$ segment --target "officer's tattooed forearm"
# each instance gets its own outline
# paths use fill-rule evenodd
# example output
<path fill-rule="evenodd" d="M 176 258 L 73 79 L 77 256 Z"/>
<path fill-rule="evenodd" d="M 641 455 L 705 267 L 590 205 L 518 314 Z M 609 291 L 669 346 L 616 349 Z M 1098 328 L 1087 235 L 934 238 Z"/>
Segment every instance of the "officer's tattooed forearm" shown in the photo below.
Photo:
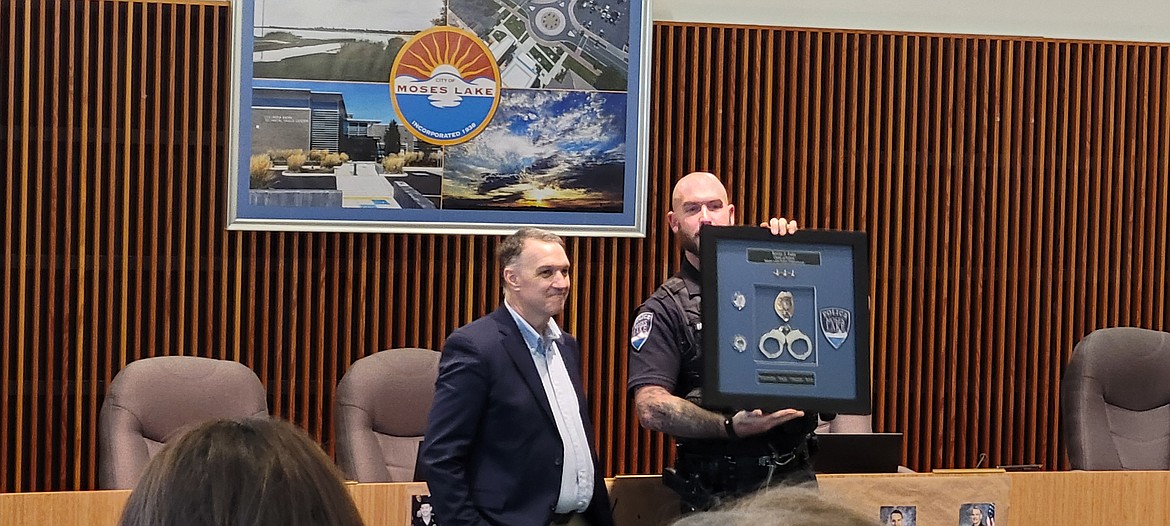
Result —
<path fill-rule="evenodd" d="M 677 438 L 715 438 L 725 436 L 723 417 L 718 414 L 701 408 L 693 403 L 673 395 L 660 386 L 645 386 L 638 389 L 635 396 L 635 404 L 640 422 L 644 427 L 662 432 Z"/>

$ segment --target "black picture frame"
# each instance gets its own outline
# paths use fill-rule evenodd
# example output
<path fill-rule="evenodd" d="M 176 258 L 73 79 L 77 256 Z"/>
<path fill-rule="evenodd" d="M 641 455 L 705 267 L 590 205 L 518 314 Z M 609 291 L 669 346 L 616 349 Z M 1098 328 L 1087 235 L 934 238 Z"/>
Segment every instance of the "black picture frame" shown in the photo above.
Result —
<path fill-rule="evenodd" d="M 867 235 L 862 232 L 803 230 L 784 236 L 774 236 L 766 228 L 705 226 L 700 233 L 703 298 L 702 307 L 704 367 L 702 393 L 704 405 L 719 410 L 760 409 L 767 411 L 791 408 L 820 413 L 867 414 L 871 412 L 869 271 Z"/>

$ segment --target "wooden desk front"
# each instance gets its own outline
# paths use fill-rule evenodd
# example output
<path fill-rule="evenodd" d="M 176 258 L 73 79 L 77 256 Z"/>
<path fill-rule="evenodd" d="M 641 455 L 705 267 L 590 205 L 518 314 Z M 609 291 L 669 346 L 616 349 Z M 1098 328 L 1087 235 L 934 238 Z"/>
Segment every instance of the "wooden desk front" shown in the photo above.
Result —
<path fill-rule="evenodd" d="M 1122 471 L 1100 472 L 1075 471 L 1071 472 L 1042 472 L 987 474 L 903 474 L 875 475 L 824 475 L 817 478 L 823 491 L 839 495 L 843 502 L 858 511 L 875 517 L 880 505 L 900 504 L 874 500 L 875 488 L 905 487 L 919 484 L 940 486 L 944 491 L 969 492 L 973 486 L 992 486 L 997 479 L 1007 481 L 1008 496 L 1006 509 L 998 502 L 996 526 L 1048 526 L 1054 524 L 1135 525 L 1170 525 L 1170 471 Z M 919 515 L 918 526 L 954 526 L 959 524 L 958 509 L 954 506 L 941 516 L 925 517 Z M 918 494 L 920 511 L 929 497 L 938 495 L 937 490 L 933 496 L 923 492 Z M 965 502 L 985 502 L 981 499 L 966 500 L 969 494 L 961 496 Z"/>
<path fill-rule="evenodd" d="M 1126 525 L 1170 524 L 1170 472 L 1042 472 L 1032 473 L 941 475 L 937 474 L 823 475 L 819 479 L 823 491 L 868 514 L 873 513 L 877 505 L 898 503 L 873 501 L 875 488 L 895 486 L 904 487 L 926 484 L 941 488 L 969 486 L 973 483 L 990 483 L 996 478 L 1007 481 L 1008 504 L 996 526 L 1046 526 L 1060 523 Z M 116 526 L 129 491 L 63 492 L 0 494 L 0 525 L 49 526 Z M 668 523 L 677 511 L 677 501 L 655 476 L 630 476 L 608 480 L 619 526 L 658 525 Z M 428 492 L 424 483 L 354 484 L 349 487 L 367 526 L 408 526 L 412 496 Z M 918 526 L 955 526 L 958 512 L 941 520 L 919 520 Z"/>

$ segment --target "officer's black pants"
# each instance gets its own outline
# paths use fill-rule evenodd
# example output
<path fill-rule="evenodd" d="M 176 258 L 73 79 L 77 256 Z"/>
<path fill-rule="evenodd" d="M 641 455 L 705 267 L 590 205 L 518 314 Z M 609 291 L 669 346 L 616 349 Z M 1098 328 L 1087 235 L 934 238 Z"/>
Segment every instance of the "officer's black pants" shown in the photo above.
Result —
<path fill-rule="evenodd" d="M 715 457 L 686 455 L 679 457 L 674 471 L 664 474 L 664 481 L 680 494 L 683 513 L 709 510 L 751 494 L 770 486 L 787 485 L 816 484 L 816 478 L 806 456 L 795 459 L 789 464 L 772 468 L 760 464 L 757 457 Z"/>

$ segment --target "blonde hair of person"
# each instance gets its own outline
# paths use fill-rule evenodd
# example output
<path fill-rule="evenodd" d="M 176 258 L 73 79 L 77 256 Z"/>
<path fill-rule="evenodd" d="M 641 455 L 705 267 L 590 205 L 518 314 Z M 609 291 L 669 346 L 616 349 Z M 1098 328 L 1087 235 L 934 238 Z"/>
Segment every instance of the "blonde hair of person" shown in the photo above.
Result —
<path fill-rule="evenodd" d="M 778 486 L 744 498 L 712 511 L 692 513 L 677 520 L 672 526 L 841 526 L 881 526 L 877 522 L 839 504 L 826 499 L 812 486 Z"/>

